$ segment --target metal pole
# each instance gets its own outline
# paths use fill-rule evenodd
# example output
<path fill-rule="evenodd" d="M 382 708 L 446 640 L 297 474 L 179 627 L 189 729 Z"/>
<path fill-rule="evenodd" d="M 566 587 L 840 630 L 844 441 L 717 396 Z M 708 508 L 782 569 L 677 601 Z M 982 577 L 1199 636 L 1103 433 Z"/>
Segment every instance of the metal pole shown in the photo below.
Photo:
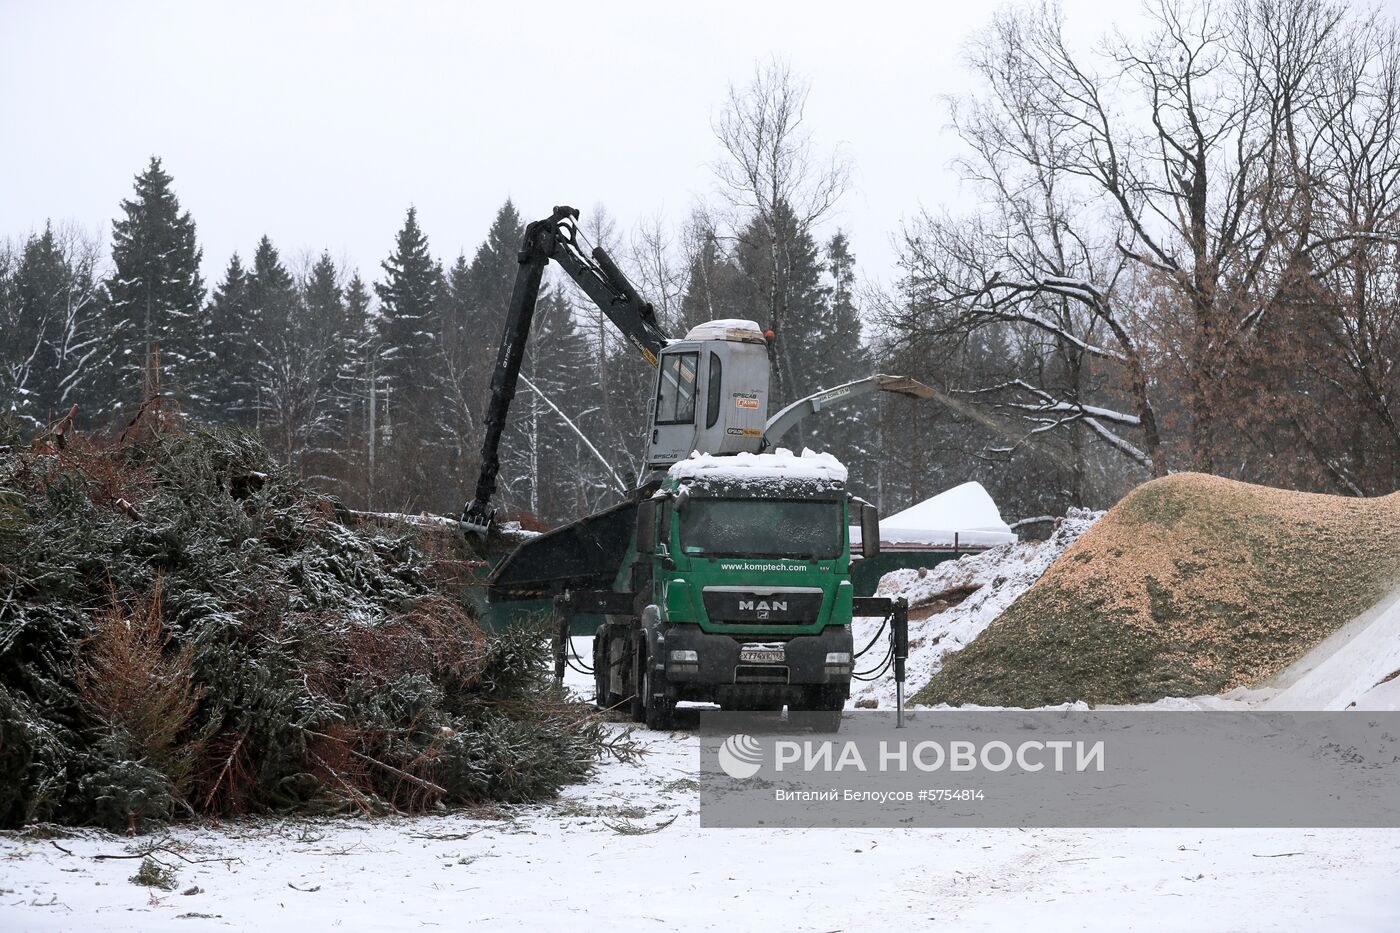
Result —
<path fill-rule="evenodd" d="M 895 601 L 892 611 L 892 622 L 893 660 L 897 691 L 897 717 L 896 728 L 904 729 L 904 685 L 906 673 L 905 667 L 908 651 L 908 605 L 906 599 L 900 598 Z"/>

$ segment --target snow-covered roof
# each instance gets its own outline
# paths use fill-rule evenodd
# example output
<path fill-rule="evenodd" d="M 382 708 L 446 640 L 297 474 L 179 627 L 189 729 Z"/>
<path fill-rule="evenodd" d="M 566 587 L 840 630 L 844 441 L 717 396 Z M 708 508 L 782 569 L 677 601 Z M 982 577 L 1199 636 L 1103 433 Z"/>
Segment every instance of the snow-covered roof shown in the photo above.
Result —
<path fill-rule="evenodd" d="M 758 324 L 752 320 L 740 319 L 718 319 L 696 325 L 686 335 L 686 340 L 725 340 L 751 342 L 764 342 L 764 335 Z"/>
<path fill-rule="evenodd" d="M 728 483 L 745 483 L 772 480 L 794 480 L 845 483 L 848 470 L 833 455 L 804 449 L 799 457 L 786 448 L 776 448 L 773 452 L 760 454 L 742 453 L 721 456 L 693 453 L 690 457 L 671 466 L 668 472 L 671 477 L 678 480 L 699 480 Z"/>
<path fill-rule="evenodd" d="M 883 519 L 880 524 L 882 545 L 895 546 L 904 545 L 950 547 L 954 545 L 991 546 L 1017 541 L 1017 536 L 1003 520 L 996 504 L 979 482 L 968 482 L 955 487 Z M 854 526 L 851 531 L 853 547 L 861 541 L 860 529 Z"/>

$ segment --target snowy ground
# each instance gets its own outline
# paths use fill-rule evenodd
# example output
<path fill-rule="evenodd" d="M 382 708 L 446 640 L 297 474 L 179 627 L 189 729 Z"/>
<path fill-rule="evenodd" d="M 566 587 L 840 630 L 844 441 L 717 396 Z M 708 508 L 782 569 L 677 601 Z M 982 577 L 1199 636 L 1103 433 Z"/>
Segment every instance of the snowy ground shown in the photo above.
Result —
<path fill-rule="evenodd" d="M 693 736 L 638 731 L 647 752 L 637 763 L 607 762 L 593 782 L 568 789 L 559 801 L 482 819 L 461 815 L 387 819 L 248 821 L 217 828 L 178 828 L 167 837 L 122 838 L 94 832 L 51 840 L 0 837 L 0 930 L 398 929 L 434 926 L 487 930 L 855 931 L 876 928 L 987 930 L 1393 930 L 1400 927 L 1400 830 L 703 830 L 699 826 L 694 776 L 699 752 Z M 132 885 L 137 859 L 97 859 L 160 843 L 156 856 L 178 872 L 174 892 Z"/>
<path fill-rule="evenodd" d="M 486 816 L 240 822 L 217 828 L 179 827 L 167 837 L 126 838 L 91 832 L 53 840 L 0 837 L 0 930 L 398 929 L 437 926 L 485 930 L 842 930 L 950 928 L 960 930 L 1396 930 L 1400 922 L 1400 830 L 804 830 L 700 829 L 697 811 L 697 742 L 689 734 L 637 732 L 648 753 L 634 763 L 606 762 L 593 782 L 568 789 L 557 802 Z M 1376 678 L 1400 666 L 1399 592 L 1311 653 L 1265 689 L 1226 697 L 1161 701 L 1155 708 L 1315 707 L 1395 707 L 1397 679 L 1375 688 Z M 920 686 L 948 648 L 966 643 L 1034 580 L 1066 542 L 1046 546 L 1010 545 L 990 559 L 969 559 L 899 583 L 903 593 L 955 582 L 983 587 L 955 608 L 932 616 L 914 628 L 911 687 Z M 131 884 L 138 858 L 97 859 L 151 846 L 179 876 L 171 893 Z M 888 708 L 894 691 L 887 681 L 865 696 Z M 587 695 L 587 680 L 571 672 L 570 684 Z M 863 621 L 864 640 L 874 637 L 873 622 Z M 577 639 L 579 653 L 589 657 L 587 639 Z"/>
<path fill-rule="evenodd" d="M 1060 830 L 701 830 L 691 784 L 697 747 L 689 736 L 640 733 L 650 752 L 640 764 L 607 764 L 595 782 L 568 790 L 561 801 L 494 820 L 452 816 L 384 820 L 254 821 L 210 829 L 178 828 L 165 844 L 190 859 L 233 859 L 189 864 L 172 854 L 156 854 L 178 870 L 178 886 L 169 894 L 128 883 L 137 861 L 93 859 L 159 840 L 95 834 L 52 841 L 0 839 L 0 930 L 403 929 L 431 926 L 487 930 L 812 930 L 926 929 L 932 924 L 960 930 L 1256 930 L 1305 929 L 1392 930 L 1400 926 L 1400 833 L 1392 831 Z M 650 835 L 628 835 L 635 828 L 650 828 L 674 821 Z"/>

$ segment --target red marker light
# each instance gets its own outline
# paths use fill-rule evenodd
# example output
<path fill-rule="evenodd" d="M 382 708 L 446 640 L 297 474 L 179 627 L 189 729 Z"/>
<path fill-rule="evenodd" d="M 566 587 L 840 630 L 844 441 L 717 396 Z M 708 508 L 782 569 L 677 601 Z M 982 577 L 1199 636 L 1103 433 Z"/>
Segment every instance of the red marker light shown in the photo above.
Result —
<path fill-rule="evenodd" d="M 775 332 L 771 329 L 769 329 L 764 332 L 765 339 L 769 340 L 773 340 L 775 336 Z"/>

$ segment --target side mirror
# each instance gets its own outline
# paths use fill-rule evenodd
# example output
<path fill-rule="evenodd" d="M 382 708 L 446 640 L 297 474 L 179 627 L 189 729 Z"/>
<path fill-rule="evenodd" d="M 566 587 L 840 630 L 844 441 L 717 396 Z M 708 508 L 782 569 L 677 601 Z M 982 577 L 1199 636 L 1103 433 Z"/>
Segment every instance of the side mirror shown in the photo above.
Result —
<path fill-rule="evenodd" d="M 880 533 L 878 508 L 870 504 L 862 502 L 860 506 L 860 523 L 862 539 L 862 556 L 866 559 L 876 557 L 880 552 Z"/>

